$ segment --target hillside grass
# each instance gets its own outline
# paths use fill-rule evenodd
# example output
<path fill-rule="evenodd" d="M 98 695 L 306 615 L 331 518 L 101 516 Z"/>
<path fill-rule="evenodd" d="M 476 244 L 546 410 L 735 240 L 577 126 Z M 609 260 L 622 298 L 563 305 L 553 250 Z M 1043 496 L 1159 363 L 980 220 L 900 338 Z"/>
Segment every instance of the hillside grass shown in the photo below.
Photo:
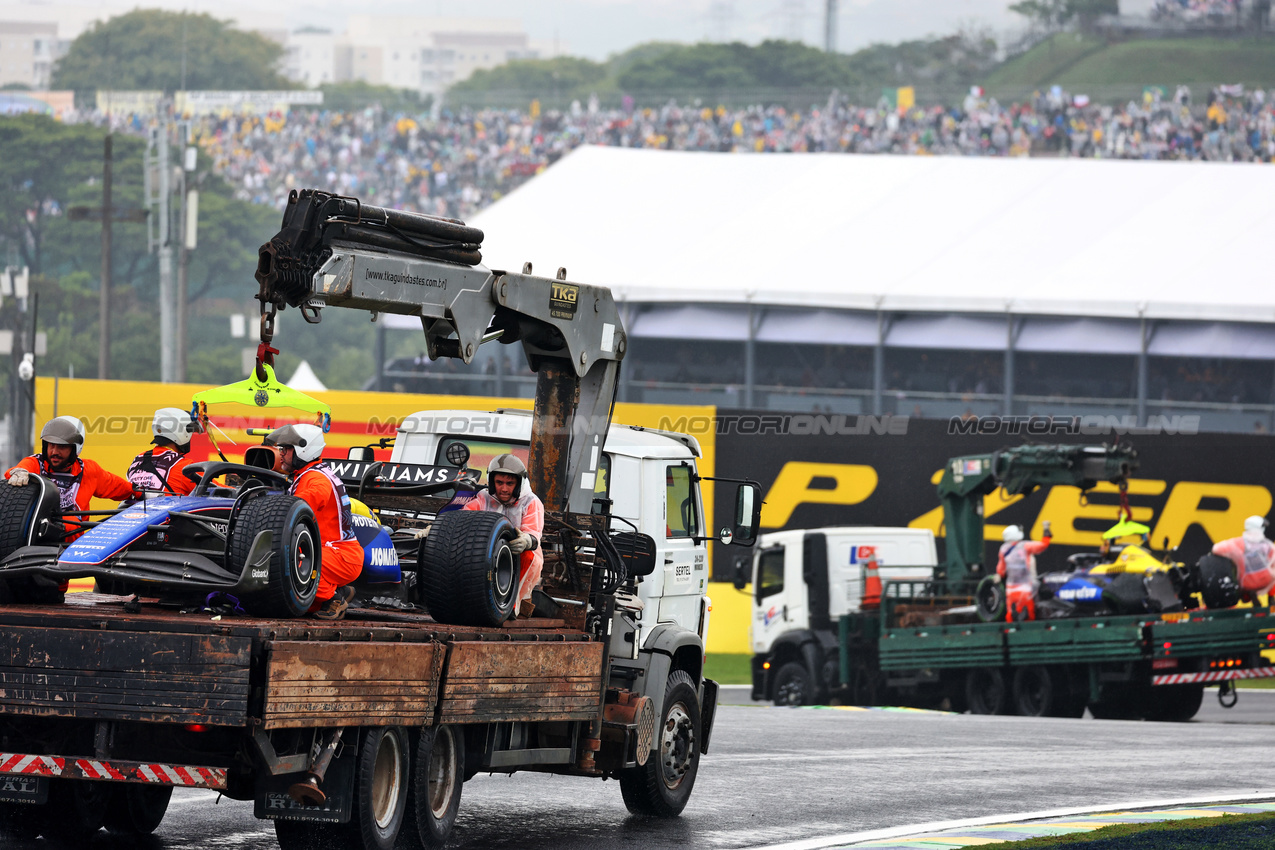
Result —
<path fill-rule="evenodd" d="M 1127 87 L 1136 94 L 1143 86 L 1158 85 L 1170 89 L 1178 84 L 1243 83 L 1250 86 L 1275 87 L 1275 39 L 1222 39 L 1216 38 L 1148 39 L 1109 43 L 1102 38 L 1071 33 L 1061 33 L 1001 65 L 986 76 L 984 85 L 989 90 L 1029 91 L 1057 84 L 1077 93 L 1088 87 Z"/>

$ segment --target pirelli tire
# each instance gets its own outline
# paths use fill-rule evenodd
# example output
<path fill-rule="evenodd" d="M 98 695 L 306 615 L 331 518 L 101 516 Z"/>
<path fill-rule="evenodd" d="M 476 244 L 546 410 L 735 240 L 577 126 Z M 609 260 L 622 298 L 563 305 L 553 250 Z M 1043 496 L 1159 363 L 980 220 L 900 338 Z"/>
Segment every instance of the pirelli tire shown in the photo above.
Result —
<path fill-rule="evenodd" d="M 984 577 L 978 584 L 975 593 L 977 615 L 982 622 L 995 622 L 1004 620 L 1006 613 L 1006 592 L 1004 584 L 995 577 L 989 575 Z"/>
<path fill-rule="evenodd" d="M 30 475 L 28 485 L 17 487 L 4 483 L 0 484 L 0 562 L 19 548 L 33 544 L 58 542 L 62 535 L 60 499 L 55 483 L 36 475 Z M 62 601 L 63 594 L 54 580 L 38 576 L 21 576 L 0 582 L 0 602 L 35 603 L 57 603 Z"/>
<path fill-rule="evenodd" d="M 427 537 L 422 541 L 418 558 L 418 580 L 422 601 L 435 621 L 442 624 L 498 627 L 513 615 L 516 603 L 519 574 L 519 558 L 509 549 L 509 544 L 518 534 L 517 529 L 501 514 L 489 511 L 462 511 L 443 513 L 434 522 Z"/>
<path fill-rule="evenodd" d="M 314 602 L 321 569 L 321 548 L 316 519 L 310 507 L 302 499 L 286 494 L 270 494 L 252 498 L 241 506 L 230 535 L 227 568 L 234 573 L 243 569 L 259 532 L 272 531 L 271 554 L 267 564 L 267 587 L 249 595 L 242 601 L 248 611 L 257 616 L 291 618 L 304 616 Z"/>

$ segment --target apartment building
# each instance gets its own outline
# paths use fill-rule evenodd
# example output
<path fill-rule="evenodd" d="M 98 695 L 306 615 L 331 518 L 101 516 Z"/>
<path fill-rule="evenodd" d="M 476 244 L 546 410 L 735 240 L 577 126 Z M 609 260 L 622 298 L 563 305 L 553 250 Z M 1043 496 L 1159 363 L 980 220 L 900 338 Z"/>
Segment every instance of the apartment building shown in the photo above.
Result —
<path fill-rule="evenodd" d="M 48 89 L 51 78 L 54 62 L 65 47 L 58 41 L 58 28 L 55 23 L 6 20 L 0 20 L 0 87 L 17 84 L 40 90 Z"/>

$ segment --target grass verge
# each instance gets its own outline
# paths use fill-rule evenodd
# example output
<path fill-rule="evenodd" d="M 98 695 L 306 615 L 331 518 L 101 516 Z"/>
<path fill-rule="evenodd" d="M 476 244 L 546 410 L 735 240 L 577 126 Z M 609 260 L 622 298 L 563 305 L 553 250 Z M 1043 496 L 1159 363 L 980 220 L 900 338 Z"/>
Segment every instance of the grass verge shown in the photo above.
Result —
<path fill-rule="evenodd" d="M 1275 812 L 1246 815 L 1225 815 L 1188 821 L 1177 820 L 1146 824 L 1120 824 L 1101 828 L 1082 835 L 1074 834 L 1036 838 L 1018 842 L 1008 842 L 994 845 L 1005 850 L 1035 850 L 1040 847 L 1056 850 L 1174 850 L 1200 850 L 1204 848 L 1226 848 L 1230 850 L 1268 850 L 1275 845 Z M 965 850 L 987 846 L 980 844 L 968 846 Z"/>
<path fill-rule="evenodd" d="M 714 680 L 723 685 L 744 685 L 751 684 L 751 671 L 750 662 L 751 656 L 747 654 L 709 654 L 704 669 L 704 676 Z"/>

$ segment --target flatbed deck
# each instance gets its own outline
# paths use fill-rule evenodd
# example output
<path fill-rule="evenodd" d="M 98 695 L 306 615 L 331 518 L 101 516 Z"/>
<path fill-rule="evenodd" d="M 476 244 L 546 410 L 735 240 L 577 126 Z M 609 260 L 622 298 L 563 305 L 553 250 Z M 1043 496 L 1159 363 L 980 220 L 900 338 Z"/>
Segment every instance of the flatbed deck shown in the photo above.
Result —
<path fill-rule="evenodd" d="M 561 620 L 522 620 L 501 628 L 443 626 L 423 614 L 354 607 L 340 623 L 187 613 L 144 603 L 138 613 L 125 612 L 123 597 L 73 593 L 65 604 L 53 606 L 0 606 L 0 715 L 283 729 L 287 728 L 551 720 L 589 720 L 598 716 L 602 702 L 603 644 L 581 631 L 564 627 Z"/>

